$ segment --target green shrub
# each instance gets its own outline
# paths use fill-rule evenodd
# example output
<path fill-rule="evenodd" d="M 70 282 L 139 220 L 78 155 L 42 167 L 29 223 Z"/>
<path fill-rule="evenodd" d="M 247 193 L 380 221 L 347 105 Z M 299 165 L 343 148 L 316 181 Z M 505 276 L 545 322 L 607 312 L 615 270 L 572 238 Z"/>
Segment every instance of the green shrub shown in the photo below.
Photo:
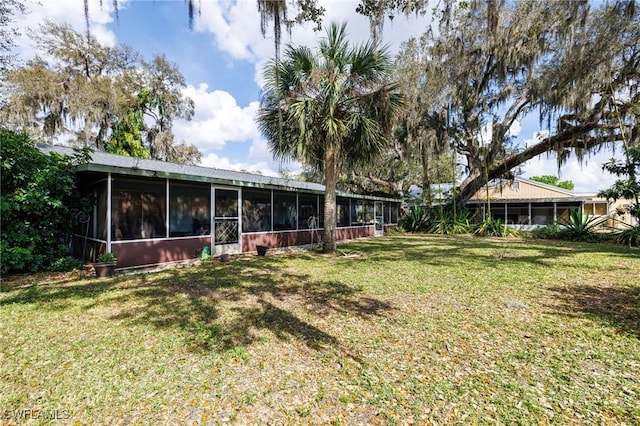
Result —
<path fill-rule="evenodd" d="M 630 247 L 634 246 L 639 247 L 640 245 L 640 225 L 632 226 L 628 225 L 629 227 L 622 231 L 615 234 L 616 238 L 616 242 L 620 244 L 627 245 Z"/>
<path fill-rule="evenodd" d="M 450 209 L 442 209 L 437 214 L 429 230 L 430 233 L 439 234 L 463 234 L 471 232 L 473 226 L 471 223 L 476 216 L 464 208 L 458 211 Z"/>
<path fill-rule="evenodd" d="M 40 269 L 44 262 L 43 256 L 32 253 L 29 249 L 20 247 L 12 247 L 3 240 L 0 244 L 0 271 L 3 275 L 14 272 L 34 272 Z"/>
<path fill-rule="evenodd" d="M 602 236 L 596 230 L 603 225 L 608 218 L 606 217 L 584 215 L 582 209 L 571 209 L 569 212 L 568 219 L 564 219 L 558 222 L 563 226 L 558 233 L 558 238 L 566 240 L 575 241 L 593 242 L 601 240 Z"/>
<path fill-rule="evenodd" d="M 73 209 L 81 206 L 74 174 L 75 165 L 88 159 L 88 151 L 79 152 L 73 157 L 57 155 L 45 155 L 35 146 L 35 142 L 27 135 L 0 129 L 0 173 L 2 177 L 0 196 L 2 240 L 2 273 L 29 272 L 51 265 L 59 258 L 68 255 L 68 249 L 60 242 L 67 241 L 73 225 Z"/>
<path fill-rule="evenodd" d="M 52 262 L 49 267 L 49 271 L 60 272 L 66 272 L 78 269 L 83 269 L 84 265 L 82 261 L 74 257 L 70 256 L 66 256 L 57 259 Z"/>
<path fill-rule="evenodd" d="M 113 262 L 117 260 L 117 257 L 115 253 L 111 252 L 106 252 L 98 255 L 96 261 L 100 263 Z"/>
<path fill-rule="evenodd" d="M 422 206 L 416 205 L 410 207 L 401 218 L 398 225 L 407 232 L 424 232 L 428 231 L 433 218 L 431 210 Z"/>
<path fill-rule="evenodd" d="M 518 234 L 517 230 L 509 228 L 506 224 L 503 224 L 501 220 L 497 218 L 489 217 L 477 226 L 473 232 L 474 235 L 483 236 L 506 237 L 519 235 Z"/>
<path fill-rule="evenodd" d="M 555 223 L 551 223 L 551 224 L 541 227 L 534 229 L 531 233 L 533 238 L 544 239 L 560 239 L 559 232 L 560 234 L 560 227 Z"/>

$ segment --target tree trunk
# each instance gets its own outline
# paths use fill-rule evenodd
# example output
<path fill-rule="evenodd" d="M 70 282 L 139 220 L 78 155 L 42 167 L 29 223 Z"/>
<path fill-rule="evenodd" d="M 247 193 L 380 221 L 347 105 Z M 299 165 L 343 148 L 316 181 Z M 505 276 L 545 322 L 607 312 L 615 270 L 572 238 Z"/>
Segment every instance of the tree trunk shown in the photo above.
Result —
<path fill-rule="evenodd" d="M 478 169 L 472 174 L 470 173 L 463 181 L 460 185 L 460 193 L 458 197 L 459 205 L 463 206 L 466 201 L 478 191 L 487 182 L 484 182 L 483 175 Z"/>
<path fill-rule="evenodd" d="M 592 136 L 587 134 L 597 128 L 599 123 L 598 119 L 574 126 L 555 135 L 546 138 L 537 144 L 533 145 L 521 152 L 506 157 L 494 165 L 490 165 L 486 174 L 480 172 L 472 173 L 464 180 L 460 187 L 458 200 L 462 205 L 479 190 L 486 182 L 500 177 L 527 161 L 547 152 L 578 148 L 587 151 L 599 145 L 610 143 L 620 140 L 619 134 L 615 133 Z"/>
<path fill-rule="evenodd" d="M 335 237 L 336 223 L 336 187 L 338 178 L 338 174 L 336 166 L 336 162 L 335 149 L 328 147 L 325 152 L 325 194 L 324 217 L 323 248 L 324 253 L 335 253 L 336 249 L 336 241 Z"/>
<path fill-rule="evenodd" d="M 422 141 L 420 145 L 420 156 L 422 168 L 422 200 L 426 205 L 431 206 L 432 204 L 431 181 L 429 173 L 429 154 L 426 145 L 426 141 Z"/>
<path fill-rule="evenodd" d="M 348 182 L 351 185 L 357 186 L 358 190 L 357 192 L 366 195 L 385 196 L 402 197 L 404 194 L 403 181 L 395 182 L 397 181 L 388 180 L 375 176 L 370 173 L 366 175 L 362 174 L 358 174 L 353 171 L 351 171 Z M 375 187 L 372 190 L 371 185 Z"/>

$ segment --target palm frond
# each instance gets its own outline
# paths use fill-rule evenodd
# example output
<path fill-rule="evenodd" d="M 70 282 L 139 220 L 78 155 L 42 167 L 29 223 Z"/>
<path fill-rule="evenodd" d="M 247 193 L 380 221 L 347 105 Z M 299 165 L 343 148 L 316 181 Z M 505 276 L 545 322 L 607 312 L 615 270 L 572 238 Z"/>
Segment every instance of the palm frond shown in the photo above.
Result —
<path fill-rule="evenodd" d="M 337 151 L 339 165 L 354 165 L 368 162 L 381 152 L 388 139 L 394 117 L 403 105 L 398 84 L 387 82 L 387 74 L 392 62 L 386 51 L 379 51 L 373 43 L 366 43 L 352 48 L 346 37 L 346 25 L 333 23 L 327 29 L 327 36 L 319 42 L 317 51 L 304 47 L 288 46 L 280 61 L 271 61 L 264 67 L 265 89 L 258 117 L 259 128 L 268 140 L 271 151 L 278 158 L 293 158 L 315 167 L 322 167 L 325 149 L 331 148 Z"/>

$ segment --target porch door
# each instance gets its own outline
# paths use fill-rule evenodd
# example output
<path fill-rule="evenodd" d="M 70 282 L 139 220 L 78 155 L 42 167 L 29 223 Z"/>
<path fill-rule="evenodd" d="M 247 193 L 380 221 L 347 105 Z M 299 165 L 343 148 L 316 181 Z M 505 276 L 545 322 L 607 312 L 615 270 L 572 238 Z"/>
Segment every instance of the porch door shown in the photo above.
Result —
<path fill-rule="evenodd" d="M 384 233 L 384 214 L 383 203 L 380 201 L 374 201 L 374 219 L 375 217 L 374 224 L 375 222 L 374 235 L 377 236 L 382 236 Z"/>
<path fill-rule="evenodd" d="M 218 188 L 214 188 L 214 201 L 213 240 L 212 255 L 217 256 L 224 254 L 232 254 L 241 252 L 241 247 L 239 227 L 239 191 L 236 189 Z"/>

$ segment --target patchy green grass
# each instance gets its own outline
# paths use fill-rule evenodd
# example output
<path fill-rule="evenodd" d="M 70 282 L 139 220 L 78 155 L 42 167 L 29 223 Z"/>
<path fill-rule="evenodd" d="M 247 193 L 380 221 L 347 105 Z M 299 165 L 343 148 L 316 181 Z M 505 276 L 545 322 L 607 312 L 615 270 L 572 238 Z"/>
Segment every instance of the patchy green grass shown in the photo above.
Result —
<path fill-rule="evenodd" d="M 4 278 L 0 295 L 0 409 L 5 423 L 22 423 L 20 416 L 44 423 L 56 416 L 66 423 L 91 424 L 223 423 L 254 424 L 401 424 L 413 423 L 640 424 L 640 251 L 613 246 L 512 239 L 400 235 L 344 244 L 339 255 L 327 256 L 312 252 L 275 256 L 237 258 L 228 263 L 101 280 L 74 274 Z"/>

